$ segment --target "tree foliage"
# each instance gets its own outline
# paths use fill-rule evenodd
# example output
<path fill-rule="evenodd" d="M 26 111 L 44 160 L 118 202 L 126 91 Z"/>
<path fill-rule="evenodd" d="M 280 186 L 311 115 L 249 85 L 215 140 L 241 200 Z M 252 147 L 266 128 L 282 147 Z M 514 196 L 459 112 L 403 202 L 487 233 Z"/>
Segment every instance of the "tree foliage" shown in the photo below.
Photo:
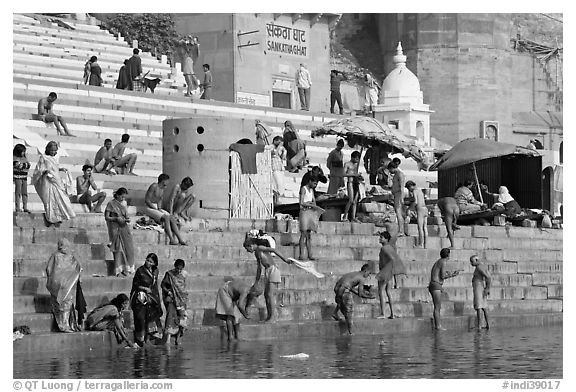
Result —
<path fill-rule="evenodd" d="M 178 42 L 181 38 L 175 29 L 172 14 L 164 13 L 147 13 L 137 14 L 119 13 L 117 14 L 108 14 L 103 21 L 103 27 L 109 30 L 113 33 L 120 33 L 129 43 L 133 40 L 138 40 L 138 45 L 140 49 L 151 52 L 155 57 L 165 53 L 170 57 Z"/>

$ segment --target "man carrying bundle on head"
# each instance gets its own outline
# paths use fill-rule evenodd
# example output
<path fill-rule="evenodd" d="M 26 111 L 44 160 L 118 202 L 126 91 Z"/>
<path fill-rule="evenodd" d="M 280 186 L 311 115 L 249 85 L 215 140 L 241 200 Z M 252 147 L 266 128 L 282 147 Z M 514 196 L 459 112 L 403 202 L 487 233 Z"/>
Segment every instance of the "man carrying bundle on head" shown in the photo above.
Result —
<path fill-rule="evenodd" d="M 257 265 L 256 278 L 251 290 L 262 291 L 262 285 L 263 288 L 267 311 L 267 317 L 264 321 L 276 321 L 274 317 L 275 297 L 274 299 L 275 292 L 281 282 L 281 274 L 272 257 L 273 255 L 277 255 L 281 260 L 288 264 L 293 264 L 292 259 L 286 258 L 275 249 L 275 241 L 271 236 L 261 231 L 253 229 L 247 232 L 245 238 L 243 246 L 249 252 L 255 254 Z M 262 279 L 262 268 L 264 268 L 264 273 Z"/>

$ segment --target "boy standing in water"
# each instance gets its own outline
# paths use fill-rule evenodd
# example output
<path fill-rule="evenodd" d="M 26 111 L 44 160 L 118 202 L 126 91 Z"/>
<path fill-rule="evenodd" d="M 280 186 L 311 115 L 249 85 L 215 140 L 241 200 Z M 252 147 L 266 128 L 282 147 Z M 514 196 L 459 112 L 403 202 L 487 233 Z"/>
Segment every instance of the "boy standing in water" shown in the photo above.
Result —
<path fill-rule="evenodd" d="M 487 307 L 486 299 L 490 292 L 491 281 L 491 277 L 485 265 L 480 262 L 477 255 L 470 256 L 470 264 L 475 267 L 472 280 L 473 294 L 473 304 L 477 314 L 476 323 L 476 328 L 480 330 L 481 318 L 481 310 L 483 312 L 486 323 L 486 329 L 489 329 L 488 315 L 486 307 Z"/>

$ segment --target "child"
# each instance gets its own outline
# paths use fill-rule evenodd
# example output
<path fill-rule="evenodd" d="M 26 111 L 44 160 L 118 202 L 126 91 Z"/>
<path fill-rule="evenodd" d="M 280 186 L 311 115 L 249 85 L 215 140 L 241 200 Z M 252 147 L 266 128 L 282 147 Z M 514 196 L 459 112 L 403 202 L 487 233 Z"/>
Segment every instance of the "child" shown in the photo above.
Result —
<path fill-rule="evenodd" d="M 30 167 L 30 164 L 26 156 L 26 147 L 22 144 L 15 144 L 13 151 L 13 179 L 15 186 L 15 208 L 16 212 L 21 212 L 20 205 L 20 199 L 22 199 L 22 203 L 23 211 L 28 213 L 30 212 L 27 207 L 28 196 L 27 191 L 27 183 L 28 171 Z"/>
<path fill-rule="evenodd" d="M 359 186 L 361 177 L 358 172 L 358 167 L 360 159 L 360 152 L 354 151 L 351 155 L 351 160 L 344 165 L 344 175 L 347 179 L 348 202 L 345 207 L 344 214 L 342 221 L 347 222 L 348 220 L 348 212 L 352 206 L 352 215 L 351 222 L 359 222 L 356 218 L 356 207 L 359 197 Z"/>
<path fill-rule="evenodd" d="M 470 257 L 470 264 L 475 267 L 472 280 L 473 294 L 473 304 L 477 314 L 476 325 L 476 329 L 480 329 L 481 309 L 483 312 L 486 323 L 486 329 L 489 329 L 486 299 L 490 292 L 491 281 L 491 277 L 485 266 L 480 263 L 477 254 Z"/>

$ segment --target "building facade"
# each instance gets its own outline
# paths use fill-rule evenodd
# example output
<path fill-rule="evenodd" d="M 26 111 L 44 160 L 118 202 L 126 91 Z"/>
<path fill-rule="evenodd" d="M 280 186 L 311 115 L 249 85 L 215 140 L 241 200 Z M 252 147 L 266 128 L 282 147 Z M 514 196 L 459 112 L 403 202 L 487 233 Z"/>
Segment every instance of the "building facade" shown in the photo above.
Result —
<path fill-rule="evenodd" d="M 182 34 L 198 36 L 200 44 L 200 56 L 194 67 L 196 75 L 202 80 L 202 64 L 206 63 L 210 65 L 214 80 L 213 95 L 216 100 L 252 105 L 296 109 L 300 107 L 296 85 L 296 71 L 301 63 L 305 64 L 311 75 L 311 111 L 325 111 L 329 104 L 330 40 L 329 28 L 339 20 L 339 14 L 302 14 L 244 13 L 242 14 L 174 14 L 176 30 Z"/>
<path fill-rule="evenodd" d="M 397 42 L 401 41 L 407 59 L 407 67 L 415 73 L 425 94 L 424 99 L 435 110 L 430 119 L 431 136 L 452 145 L 463 139 L 474 137 L 487 137 L 498 141 L 527 145 L 530 139 L 537 138 L 545 149 L 553 152 L 545 154 L 544 164 L 559 163 L 559 151 L 562 140 L 562 49 L 562 24 L 542 14 L 378 14 L 378 32 L 386 70 L 393 69 Z"/>

